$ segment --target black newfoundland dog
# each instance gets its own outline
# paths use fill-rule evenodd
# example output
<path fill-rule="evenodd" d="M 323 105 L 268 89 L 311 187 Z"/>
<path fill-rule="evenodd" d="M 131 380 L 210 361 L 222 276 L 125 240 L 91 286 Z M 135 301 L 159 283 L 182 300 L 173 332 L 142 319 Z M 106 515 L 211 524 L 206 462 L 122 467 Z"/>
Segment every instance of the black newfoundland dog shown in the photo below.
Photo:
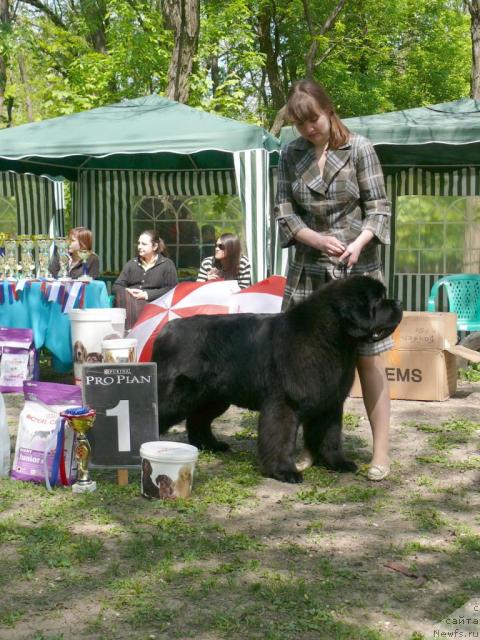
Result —
<path fill-rule="evenodd" d="M 292 309 L 281 314 L 263 314 L 201 315 L 169 322 L 156 339 L 152 358 L 158 363 L 158 404 L 160 433 L 185 418 L 189 442 L 201 449 L 220 451 L 228 449 L 228 445 L 216 439 L 211 430 L 211 422 L 233 404 L 259 412 L 259 456 L 264 475 L 286 482 L 302 482 L 302 476 L 295 466 L 296 435 L 299 424 L 303 425 L 305 445 L 316 462 L 322 461 L 328 468 L 354 471 L 357 467 L 343 456 L 341 438 L 343 405 L 353 382 L 358 341 L 376 341 L 391 334 L 402 318 L 401 303 L 385 298 L 385 287 L 378 281 L 366 276 L 351 276 L 345 279 L 331 281 Z"/>

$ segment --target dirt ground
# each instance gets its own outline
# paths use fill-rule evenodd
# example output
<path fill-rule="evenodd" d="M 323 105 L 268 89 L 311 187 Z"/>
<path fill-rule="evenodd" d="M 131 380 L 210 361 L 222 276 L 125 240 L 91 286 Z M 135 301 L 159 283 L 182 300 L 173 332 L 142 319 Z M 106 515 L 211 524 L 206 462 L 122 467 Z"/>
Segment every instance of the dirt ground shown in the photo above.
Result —
<path fill-rule="evenodd" d="M 456 394 L 445 402 L 392 401 L 392 475 L 379 485 L 382 493 L 379 504 L 348 498 L 353 481 L 351 474 L 343 474 L 338 484 L 347 496 L 344 501 L 321 500 L 318 487 L 307 472 L 304 485 L 290 485 L 265 478 L 256 490 L 256 500 L 232 509 L 213 504 L 209 516 L 228 532 L 243 532 L 262 538 L 272 555 L 286 543 L 305 555 L 299 559 L 298 572 L 308 576 L 308 565 L 320 557 L 334 558 L 338 571 L 336 592 L 327 596 L 341 603 L 341 614 L 345 620 L 358 619 L 381 638 L 413 640 L 432 637 L 433 625 L 473 596 L 480 597 L 480 497 L 479 466 L 460 463 L 478 459 L 479 425 L 473 435 L 448 448 L 451 464 L 436 462 L 430 444 L 431 430 L 453 421 L 478 423 L 480 414 L 480 383 L 460 382 Z M 361 465 L 368 464 L 371 448 L 371 435 L 362 400 L 349 398 L 344 411 L 360 419 L 345 428 L 346 451 Z M 233 452 L 256 447 L 253 440 L 233 440 L 245 412 L 232 407 L 215 425 L 216 433 L 232 443 Z M 13 447 L 20 409 L 23 404 L 22 396 L 11 394 L 5 396 Z M 0 638 L 30 638 L 21 623 L 15 629 L 0 631 Z M 52 633 L 64 631 L 61 617 L 38 638 L 69 637 Z M 356 491 L 373 486 L 361 476 L 354 479 Z M 177 427 L 168 439 L 184 439 L 183 427 Z M 118 636 L 82 635 L 86 638 L 129 637 L 119 631 Z M 226 637 L 219 633 L 200 635 L 207 640 Z M 290 571 L 295 558 L 286 561 L 283 570 Z M 342 571 L 360 581 L 342 578 Z M 303 638 L 328 637 L 303 633 Z M 461 542 L 463 534 L 468 536 L 469 546 Z M 169 637 L 161 634 L 140 637 Z M 420 459 L 427 454 L 431 456 L 430 461 Z M 260 638 L 252 631 L 247 637 Z"/>

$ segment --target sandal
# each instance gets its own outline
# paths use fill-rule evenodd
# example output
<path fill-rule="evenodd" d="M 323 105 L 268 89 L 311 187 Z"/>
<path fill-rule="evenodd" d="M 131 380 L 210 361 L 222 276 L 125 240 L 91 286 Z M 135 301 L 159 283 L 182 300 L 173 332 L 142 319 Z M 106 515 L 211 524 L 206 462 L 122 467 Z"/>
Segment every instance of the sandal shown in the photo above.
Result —
<path fill-rule="evenodd" d="M 371 481 L 379 481 L 383 480 L 389 476 L 390 472 L 390 465 L 373 465 L 368 469 L 367 478 Z"/>
<path fill-rule="evenodd" d="M 296 460 L 296 465 L 297 471 L 303 471 L 313 466 L 314 460 L 312 455 L 310 451 L 306 448 L 304 448 Z"/>

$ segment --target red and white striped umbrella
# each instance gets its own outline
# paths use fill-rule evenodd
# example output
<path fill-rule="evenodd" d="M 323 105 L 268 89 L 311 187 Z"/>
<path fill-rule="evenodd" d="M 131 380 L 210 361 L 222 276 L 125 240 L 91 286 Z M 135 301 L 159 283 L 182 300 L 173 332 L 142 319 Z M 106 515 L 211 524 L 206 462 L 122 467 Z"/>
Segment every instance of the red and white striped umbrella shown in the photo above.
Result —
<path fill-rule="evenodd" d="M 278 276 L 272 276 L 241 291 L 236 281 L 216 281 L 204 283 L 194 282 L 184 282 L 179 284 L 163 296 L 145 306 L 134 326 L 126 337 L 137 339 L 138 361 L 143 362 L 151 361 L 153 346 L 156 337 L 167 322 L 175 318 L 182 318 L 200 314 L 208 315 L 251 312 L 256 313 L 276 313 L 280 311 L 285 283 L 285 278 Z"/>

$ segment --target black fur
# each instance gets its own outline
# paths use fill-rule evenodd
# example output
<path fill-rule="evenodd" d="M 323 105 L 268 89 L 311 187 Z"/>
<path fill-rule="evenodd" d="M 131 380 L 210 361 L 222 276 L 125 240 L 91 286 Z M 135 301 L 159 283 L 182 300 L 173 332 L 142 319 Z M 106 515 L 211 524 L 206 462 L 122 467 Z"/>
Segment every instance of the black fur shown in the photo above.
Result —
<path fill-rule="evenodd" d="M 334 469 L 355 470 L 355 464 L 344 458 L 341 441 L 343 404 L 353 382 L 357 341 L 378 339 L 391 334 L 403 316 L 398 301 L 385 299 L 385 287 L 378 281 L 362 275 L 330 282 L 292 309 L 282 314 L 264 314 L 201 315 L 169 322 L 157 338 L 152 357 L 158 364 L 159 429 L 161 433 L 185 418 L 189 442 L 201 449 L 226 450 L 228 445 L 217 440 L 211 430 L 211 422 L 232 404 L 259 411 L 259 455 L 263 473 L 270 477 L 289 482 L 302 482 L 302 475 L 297 471 L 294 458 L 298 424 L 303 423 L 305 445 L 319 461 Z"/>

